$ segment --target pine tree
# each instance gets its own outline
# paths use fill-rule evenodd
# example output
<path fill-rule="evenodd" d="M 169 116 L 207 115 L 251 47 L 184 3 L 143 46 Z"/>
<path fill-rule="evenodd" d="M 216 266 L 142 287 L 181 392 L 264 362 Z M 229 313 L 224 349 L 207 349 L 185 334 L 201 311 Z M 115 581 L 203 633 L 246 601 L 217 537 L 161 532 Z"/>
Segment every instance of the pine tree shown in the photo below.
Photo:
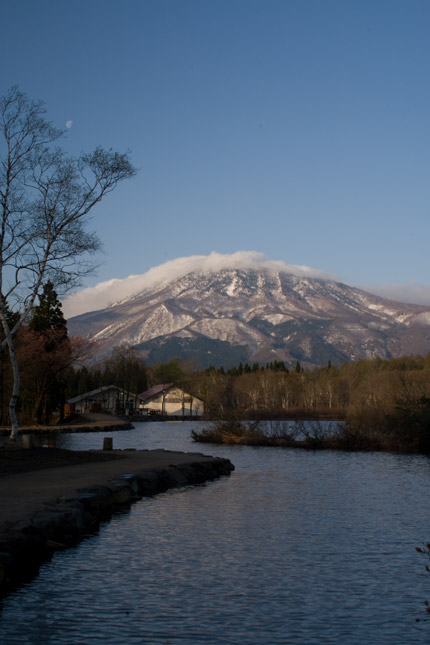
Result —
<path fill-rule="evenodd" d="M 45 424 L 49 424 L 49 418 L 53 408 L 60 402 L 60 414 L 62 418 L 65 396 L 65 385 L 58 372 L 58 358 L 57 354 L 63 350 L 69 352 L 69 342 L 67 328 L 67 324 L 62 311 L 60 302 L 52 282 L 48 281 L 44 286 L 43 291 L 39 297 L 39 305 L 34 308 L 32 318 L 29 325 L 29 329 L 42 344 L 45 354 L 42 372 L 38 380 L 39 385 L 35 400 L 35 416 L 39 425 L 44 417 Z"/>
<path fill-rule="evenodd" d="M 31 330 L 38 332 L 42 332 L 50 330 L 59 331 L 63 331 L 66 338 L 67 334 L 67 326 L 57 294 L 51 281 L 48 281 L 44 286 L 42 294 L 39 297 L 39 305 L 34 309 L 32 318 L 29 326 Z"/>

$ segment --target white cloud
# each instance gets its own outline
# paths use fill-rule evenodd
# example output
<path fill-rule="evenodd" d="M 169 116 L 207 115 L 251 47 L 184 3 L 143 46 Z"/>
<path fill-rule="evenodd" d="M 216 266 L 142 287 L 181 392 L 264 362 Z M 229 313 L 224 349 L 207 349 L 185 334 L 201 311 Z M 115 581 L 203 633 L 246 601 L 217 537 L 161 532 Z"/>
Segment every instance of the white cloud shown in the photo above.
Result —
<path fill-rule="evenodd" d="M 417 304 L 429 306 L 430 304 L 430 285 L 426 285 L 415 282 L 404 284 L 392 284 L 394 285 L 359 287 L 369 292 L 379 296 L 400 302 Z"/>
<path fill-rule="evenodd" d="M 130 297 L 163 282 L 168 282 L 194 272 L 201 273 L 216 272 L 223 269 L 264 269 L 275 272 L 282 271 L 301 276 L 330 279 L 336 279 L 336 277 L 319 270 L 304 266 L 291 265 L 281 261 L 274 261 L 269 259 L 262 253 L 254 251 L 239 251 L 232 254 L 222 254 L 213 252 L 209 255 L 197 255 L 175 259 L 153 268 L 141 275 L 132 275 L 123 279 L 114 279 L 102 282 L 93 287 L 84 289 L 64 300 L 63 307 L 64 315 L 68 318 L 87 312 L 105 308 L 120 300 Z"/>

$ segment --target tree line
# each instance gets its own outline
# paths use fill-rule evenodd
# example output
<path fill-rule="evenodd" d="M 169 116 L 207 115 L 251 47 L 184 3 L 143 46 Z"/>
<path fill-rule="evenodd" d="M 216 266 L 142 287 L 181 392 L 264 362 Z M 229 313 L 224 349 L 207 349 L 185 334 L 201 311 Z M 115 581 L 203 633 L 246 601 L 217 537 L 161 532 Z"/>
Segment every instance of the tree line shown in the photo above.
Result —
<path fill-rule="evenodd" d="M 334 366 L 281 373 L 266 369 L 252 374 L 244 374 L 238 377 L 228 377 L 215 370 L 208 370 L 199 385 L 208 396 L 207 409 L 216 423 L 195 436 L 200 441 L 257 445 L 272 445 L 314 449 L 381 450 L 404 453 L 430 453 L 430 354 L 426 356 L 413 356 L 384 360 L 377 358 Z M 327 419 L 342 421 L 332 426 L 318 423 Z M 279 425 L 258 424 L 259 420 L 271 420 Z M 295 419 L 295 425 L 291 426 L 285 420 Z M 303 420 L 314 420 L 310 425 Z"/>
<path fill-rule="evenodd" d="M 205 402 L 206 416 L 217 419 L 232 416 L 248 419 L 265 418 L 291 418 L 296 417 L 340 419 L 367 414 L 380 417 L 402 408 L 430 399 L 430 354 L 426 356 L 411 356 L 386 360 L 378 358 L 366 359 L 337 366 L 330 363 L 325 367 L 305 369 L 298 363 L 289 368 L 285 363 L 276 361 L 262 365 L 240 364 L 228 369 L 212 367 L 201 371 L 189 371 L 187 364 L 175 359 L 168 363 L 147 367 L 140 362 L 142 380 L 145 373 L 147 387 L 160 383 L 173 382 Z M 106 384 L 117 384 L 122 387 L 120 379 L 114 382 L 114 375 L 110 366 L 116 365 L 115 352 L 112 359 L 101 367 L 81 368 L 70 372 L 68 392 L 72 396 Z M 136 370 L 139 359 L 131 348 L 125 351 L 123 347 L 119 353 L 128 364 L 115 374 Z M 131 392 L 138 393 L 143 391 L 144 379 L 139 385 L 129 387 Z"/>
<path fill-rule="evenodd" d="M 189 385 L 199 397 L 205 400 L 207 409 L 211 416 L 219 417 L 231 413 L 235 413 L 246 418 L 304 415 L 318 417 L 342 418 L 357 411 L 371 409 L 386 412 L 394 409 L 401 402 L 430 398 L 430 355 L 396 358 L 385 360 L 378 358 L 362 360 L 337 366 L 330 363 L 326 366 L 309 370 L 302 368 L 299 364 L 289 369 L 284 364 L 274 363 L 249 370 L 242 366 L 228 370 L 211 368 L 188 377 Z"/>

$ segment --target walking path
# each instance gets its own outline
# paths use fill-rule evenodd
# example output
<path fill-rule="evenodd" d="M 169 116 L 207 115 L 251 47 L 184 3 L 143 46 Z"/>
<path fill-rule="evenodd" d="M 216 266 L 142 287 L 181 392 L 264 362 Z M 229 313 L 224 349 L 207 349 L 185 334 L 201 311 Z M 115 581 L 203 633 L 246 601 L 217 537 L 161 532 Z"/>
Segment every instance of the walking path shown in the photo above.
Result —
<path fill-rule="evenodd" d="M 77 422 L 51 425 L 47 426 L 41 425 L 24 425 L 20 426 L 20 436 L 27 434 L 70 432 L 99 431 L 119 430 L 123 429 L 126 430 L 133 427 L 131 422 L 107 413 L 88 413 L 81 415 Z M 10 433 L 10 426 L 0 426 L 0 436 L 8 437 Z"/>
<path fill-rule="evenodd" d="M 193 462 L 200 462 L 211 461 L 211 457 L 194 453 L 183 453 L 160 450 L 147 450 L 137 451 L 131 450 L 117 451 L 113 450 L 110 454 L 119 456 L 109 461 L 69 465 L 5 476 L 0 478 L 0 532 L 12 524 L 28 517 L 39 511 L 43 511 L 45 503 L 53 502 L 63 496 L 71 496 L 79 489 L 103 485 L 108 481 L 126 475 Z"/>

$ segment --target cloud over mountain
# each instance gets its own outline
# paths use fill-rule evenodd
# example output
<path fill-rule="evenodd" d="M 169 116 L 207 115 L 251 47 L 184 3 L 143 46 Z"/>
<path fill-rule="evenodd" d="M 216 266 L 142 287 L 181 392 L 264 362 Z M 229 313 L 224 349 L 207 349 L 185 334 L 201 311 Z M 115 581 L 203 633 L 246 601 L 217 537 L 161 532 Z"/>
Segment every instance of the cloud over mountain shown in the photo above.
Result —
<path fill-rule="evenodd" d="M 405 284 L 396 284 L 381 286 L 363 286 L 362 288 L 365 290 L 380 296 L 401 302 L 418 304 L 427 306 L 430 305 L 430 285 L 421 284 L 417 282 L 413 282 Z"/>
<path fill-rule="evenodd" d="M 292 365 L 298 360 L 308 367 L 378 356 L 384 358 L 418 353 L 425 354 L 430 351 L 430 307 L 394 302 L 327 278 L 315 277 L 307 267 L 290 267 L 282 263 L 269 261 L 261 254 L 241 254 L 225 257 L 213 254 L 207 257 L 182 258 L 153 270 L 144 276 L 137 276 L 133 288 L 137 293 L 127 298 L 121 289 L 121 301 L 103 309 L 93 310 L 68 320 L 69 333 L 94 340 L 97 347 L 96 360 L 104 360 L 115 346 L 132 345 L 149 365 L 177 357 L 188 360 L 200 368 L 216 365 L 230 366 L 241 361 L 264 363 L 277 359 Z M 234 269 L 230 264 L 234 259 Z"/>
<path fill-rule="evenodd" d="M 339 280 L 338 276 L 331 275 L 321 270 L 309 267 L 290 264 L 280 261 L 268 259 L 265 254 L 255 251 L 238 251 L 231 254 L 224 254 L 213 252 L 208 255 L 196 255 L 174 259 L 152 268 L 142 274 L 132 275 L 122 279 L 113 279 L 101 282 L 93 287 L 84 289 L 70 296 L 64 300 L 63 307 L 64 315 L 68 318 L 87 312 L 105 308 L 117 302 L 135 295 L 147 289 L 151 289 L 162 283 L 193 273 L 215 273 L 220 270 L 227 269 L 234 269 L 253 270 L 263 269 L 273 272 L 283 271 L 301 277 L 309 277 Z M 430 285 L 415 283 L 374 286 L 360 286 L 367 291 L 400 302 L 430 305 Z"/>
<path fill-rule="evenodd" d="M 323 271 L 304 266 L 288 264 L 282 261 L 269 260 L 263 253 L 252 251 L 238 251 L 232 254 L 222 254 L 213 252 L 208 255 L 197 255 L 186 257 L 181 257 L 152 268 L 144 274 L 130 276 L 123 279 L 114 279 L 102 282 L 93 287 L 84 289 L 64 300 L 63 307 L 64 315 L 68 318 L 87 312 L 105 308 L 119 301 L 161 284 L 184 276 L 192 273 L 215 273 L 221 270 L 228 269 L 256 270 L 263 269 L 274 273 L 282 271 L 301 277 L 309 277 L 331 279 L 337 279 Z"/>

